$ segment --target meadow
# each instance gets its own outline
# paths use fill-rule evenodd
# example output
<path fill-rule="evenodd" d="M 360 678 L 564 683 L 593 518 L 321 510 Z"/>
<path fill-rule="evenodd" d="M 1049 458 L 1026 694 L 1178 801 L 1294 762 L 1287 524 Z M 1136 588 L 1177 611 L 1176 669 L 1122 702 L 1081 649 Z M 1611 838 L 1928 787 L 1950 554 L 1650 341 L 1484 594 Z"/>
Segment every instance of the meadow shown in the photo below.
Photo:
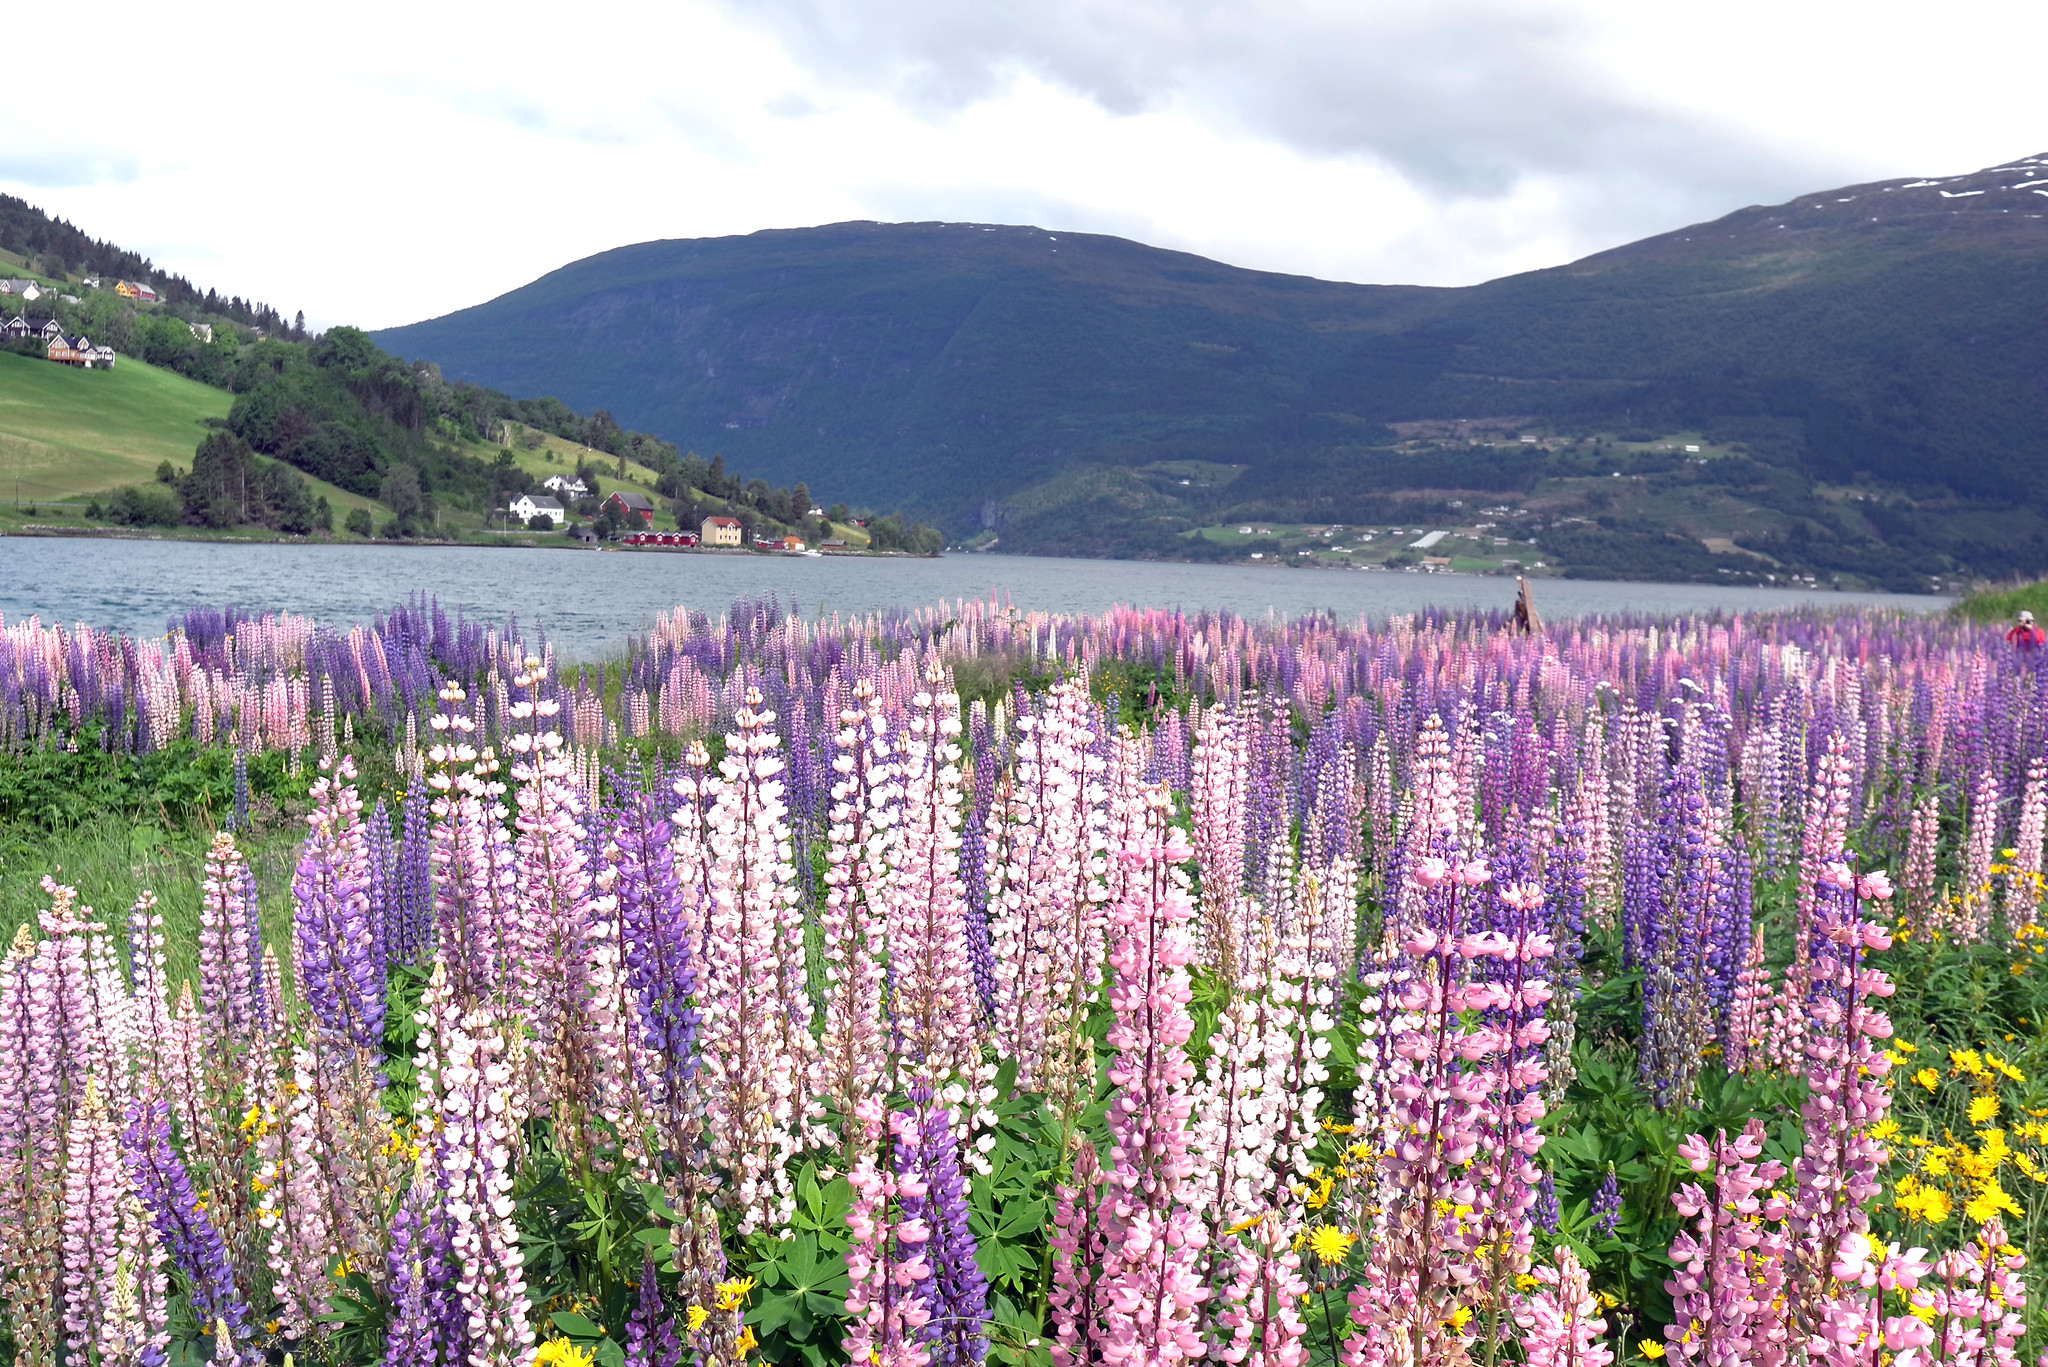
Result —
<path fill-rule="evenodd" d="M 1424 613 L 1376 623 L 1128 610 L 1065 618 L 977 602 L 804 623 L 767 601 L 665 615 L 617 661 L 560 670 L 540 629 L 464 620 L 421 600 L 347 631 L 292 617 L 190 612 L 159 640 L 0 622 L 0 1087 L 0 1305 L 11 1362 L 463 1364 L 1255 1364 L 2036 1363 L 2048 1348 L 2036 1266 L 2048 1205 L 2048 930 L 2040 920 L 2048 817 L 2048 696 L 2034 663 L 1969 621 L 1871 613 L 1583 619 L 1520 635 L 1500 615 Z"/>
<path fill-rule="evenodd" d="M 124 357 L 110 370 L 85 371 L 18 354 L 0 352 L 0 495 L 7 502 L 7 520 L 76 522 L 86 500 L 123 485 L 151 483 L 161 462 L 188 468 L 209 424 L 225 420 L 233 395 L 132 357 Z M 313 478 L 311 492 L 328 498 L 338 517 L 357 506 L 382 512 L 379 504 Z M 34 517 L 16 516 L 16 502 L 38 509 Z M 58 500 L 70 506 L 60 512 L 49 506 Z"/>

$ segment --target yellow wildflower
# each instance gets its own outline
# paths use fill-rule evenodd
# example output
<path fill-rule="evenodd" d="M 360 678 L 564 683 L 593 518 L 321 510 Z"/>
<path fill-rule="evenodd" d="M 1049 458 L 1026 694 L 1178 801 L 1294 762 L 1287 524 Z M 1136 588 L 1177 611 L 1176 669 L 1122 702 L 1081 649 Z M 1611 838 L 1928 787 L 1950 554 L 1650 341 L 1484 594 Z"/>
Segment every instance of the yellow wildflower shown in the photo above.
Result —
<path fill-rule="evenodd" d="M 1974 1223 L 1983 1223 L 2001 1212 L 2017 1217 L 2024 1217 L 2023 1209 L 1993 1179 L 1986 1182 L 1973 1199 L 1965 1206 L 1965 1216 Z"/>
<path fill-rule="evenodd" d="M 538 1367 L 594 1367 L 594 1358 L 592 1354 L 579 1348 L 568 1340 L 557 1337 L 551 1339 L 540 1347 L 534 1360 Z"/>
<path fill-rule="evenodd" d="M 1342 1261 L 1356 1241 L 1356 1236 L 1333 1226 L 1318 1226 L 1309 1235 L 1309 1247 L 1323 1266 L 1330 1266 Z"/>
<path fill-rule="evenodd" d="M 1663 1344 L 1653 1340 L 1643 1340 L 1638 1345 L 1639 1351 L 1645 1359 L 1656 1360 L 1664 1358 L 1666 1354 L 1666 1350 Z"/>
<path fill-rule="evenodd" d="M 1968 1107 L 1968 1118 L 1973 1125 L 1981 1125 L 1997 1118 L 2000 1108 L 1998 1097 L 1991 1095 L 1980 1095 L 1971 1100 Z"/>
<path fill-rule="evenodd" d="M 715 1289 L 715 1308 L 721 1311 L 732 1311 L 742 1308 L 749 1294 L 756 1284 L 751 1276 L 719 1283 Z"/>
<path fill-rule="evenodd" d="M 1459 1306 L 1445 1322 L 1451 1328 L 1462 1331 L 1465 1325 L 1472 1318 L 1473 1312 L 1469 1306 Z"/>
<path fill-rule="evenodd" d="M 743 1326 L 735 1345 L 737 1350 L 742 1356 L 759 1345 L 752 1326 Z"/>
<path fill-rule="evenodd" d="M 1911 1192 L 1904 1190 L 1905 1184 L 1903 1180 L 1894 1202 L 1897 1209 L 1910 1218 L 1920 1220 L 1933 1225 L 1940 1225 L 1948 1219 L 1951 1208 L 1950 1197 L 1938 1187 L 1923 1187 Z"/>
<path fill-rule="evenodd" d="M 1888 1117 L 1870 1128 L 1870 1137 L 1881 1142 L 1886 1142 L 1897 1136 L 1901 1132 L 1900 1127 L 1895 1120 Z"/>
<path fill-rule="evenodd" d="M 1892 1043 L 1893 1047 L 1903 1053 L 1910 1054 L 1917 1052 L 1917 1046 L 1904 1039 L 1895 1039 Z"/>
<path fill-rule="evenodd" d="M 1940 1079 L 1938 1074 L 1932 1067 L 1925 1067 L 1915 1074 L 1912 1080 L 1920 1085 L 1929 1092 L 1935 1091 L 1938 1087 Z"/>
<path fill-rule="evenodd" d="M 686 1325 L 687 1331 L 693 1333 L 701 1329 L 710 1317 L 710 1312 L 701 1306 L 692 1304 L 688 1307 L 686 1313 Z"/>

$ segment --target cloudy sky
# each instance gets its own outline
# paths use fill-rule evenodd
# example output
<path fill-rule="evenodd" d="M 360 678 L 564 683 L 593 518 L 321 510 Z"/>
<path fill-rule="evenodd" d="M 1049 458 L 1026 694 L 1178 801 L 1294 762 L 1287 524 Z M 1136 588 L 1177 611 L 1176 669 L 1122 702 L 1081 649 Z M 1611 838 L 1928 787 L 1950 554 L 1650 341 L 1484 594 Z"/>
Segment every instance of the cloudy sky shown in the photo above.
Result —
<path fill-rule="evenodd" d="M 116 0 L 95 10 L 94 32 L 126 35 L 120 45 L 22 33 L 53 97 L 0 101 L 0 186 L 207 285 L 306 312 L 314 324 L 398 325 L 483 301 L 568 261 L 623 243 L 860 219 L 1008 222 L 1121 235 L 1254 267 L 1365 282 L 1466 283 L 1556 262 L 1741 207 L 1859 180 L 1960 172 L 2048 149 L 2038 70 L 2048 11 L 2038 0 L 1857 0 L 1189 0 L 626 0 L 582 5 L 365 0 L 341 8 L 199 0 L 169 8 Z"/>

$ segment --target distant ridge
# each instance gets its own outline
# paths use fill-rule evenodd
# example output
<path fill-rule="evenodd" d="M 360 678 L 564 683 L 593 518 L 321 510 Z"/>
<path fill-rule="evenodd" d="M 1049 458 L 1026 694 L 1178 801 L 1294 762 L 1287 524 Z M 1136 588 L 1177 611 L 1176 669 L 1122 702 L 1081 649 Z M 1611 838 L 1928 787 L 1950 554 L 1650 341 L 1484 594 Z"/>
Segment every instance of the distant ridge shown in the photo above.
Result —
<path fill-rule="evenodd" d="M 1912 588 L 1941 573 L 2009 574 L 2048 567 L 2048 157 L 2034 156 L 1966 175 L 1844 187 L 1686 227 L 1553 268 L 1457 289 L 1345 284 L 1253 271 L 1110 237 L 1010 225 L 857 223 L 637 244 L 583 259 L 474 309 L 374 335 L 388 351 L 437 360 L 445 374 L 516 392 L 547 392 L 784 481 L 805 480 L 940 520 L 957 535 L 999 534 L 1005 548 L 1116 554 L 1190 554 L 1190 530 L 1245 516 L 1366 523 L 1511 493 L 1545 526 L 1538 545 L 1585 572 L 1662 572 L 1664 577 L 1817 569 Z M 1734 460 L 1696 469 L 1630 466 L 1643 490 L 1587 483 L 1680 430 Z M 1539 444 L 1472 445 L 1522 427 L 1544 436 Z"/>

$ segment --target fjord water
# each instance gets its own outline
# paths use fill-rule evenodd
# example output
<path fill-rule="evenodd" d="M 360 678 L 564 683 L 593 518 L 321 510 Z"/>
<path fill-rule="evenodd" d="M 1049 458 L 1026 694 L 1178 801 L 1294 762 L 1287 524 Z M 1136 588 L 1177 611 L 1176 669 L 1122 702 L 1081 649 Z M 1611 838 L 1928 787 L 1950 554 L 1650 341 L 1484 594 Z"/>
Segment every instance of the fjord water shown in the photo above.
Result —
<path fill-rule="evenodd" d="M 647 629 L 656 613 L 682 605 L 717 616 L 738 598 L 772 596 L 803 617 L 910 609 L 965 597 L 1005 596 L 1020 609 L 1081 613 L 1125 605 L 1227 610 L 1242 615 L 1332 613 L 1343 619 L 1383 616 L 1431 607 L 1510 608 L 1516 591 L 1513 578 L 974 555 L 924 559 L 803 557 L 365 545 L 226 545 L 167 541 L 0 538 L 0 616 L 114 628 L 147 638 L 163 632 L 166 619 L 191 607 L 233 605 L 254 611 L 291 611 L 339 626 L 367 620 L 416 592 L 475 619 L 540 624 L 566 659 L 586 659 L 619 651 L 630 634 Z M 1929 611 L 1949 600 L 1925 596 L 1547 579 L 1534 586 L 1540 612 L 1556 618 L 1615 613 L 1748 612 L 1800 604 Z"/>

